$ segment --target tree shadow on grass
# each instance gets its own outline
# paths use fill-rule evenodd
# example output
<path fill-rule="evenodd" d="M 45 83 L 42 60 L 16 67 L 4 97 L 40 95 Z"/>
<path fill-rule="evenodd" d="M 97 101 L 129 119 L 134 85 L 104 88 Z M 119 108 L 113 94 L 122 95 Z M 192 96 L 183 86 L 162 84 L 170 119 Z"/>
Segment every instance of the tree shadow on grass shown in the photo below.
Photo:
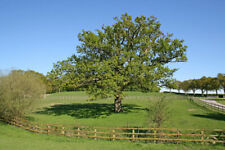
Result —
<path fill-rule="evenodd" d="M 207 118 L 216 120 L 220 120 L 225 121 L 225 115 L 224 114 L 216 113 L 209 113 L 205 115 L 195 114 L 192 115 L 192 116 L 204 118 Z"/>
<path fill-rule="evenodd" d="M 85 104 L 59 104 L 49 107 L 44 108 L 44 110 L 36 112 L 36 113 L 41 114 L 46 114 L 59 116 L 60 115 L 68 115 L 79 119 L 84 118 L 103 118 L 109 116 L 114 113 L 114 104 L 102 104 L 92 103 L 89 103 Z M 123 105 L 123 110 L 122 114 L 140 110 L 145 110 L 144 108 L 140 108 L 139 106 L 131 104 L 125 104 L 127 105 Z"/>

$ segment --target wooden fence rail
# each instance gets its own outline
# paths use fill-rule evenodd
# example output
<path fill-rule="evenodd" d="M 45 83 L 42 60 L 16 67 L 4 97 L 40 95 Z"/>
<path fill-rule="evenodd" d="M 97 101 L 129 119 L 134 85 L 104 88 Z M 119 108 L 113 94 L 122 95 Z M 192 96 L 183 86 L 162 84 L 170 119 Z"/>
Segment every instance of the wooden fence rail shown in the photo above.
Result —
<path fill-rule="evenodd" d="M 225 114 L 225 106 L 223 105 L 218 104 L 214 103 L 207 102 L 203 100 L 196 98 L 191 98 L 192 101 L 197 104 L 206 108 L 210 109 L 210 110 Z"/>
<path fill-rule="evenodd" d="M 92 138 L 96 140 L 99 139 L 118 140 L 142 141 L 150 141 L 155 143 L 157 142 L 170 143 L 191 142 L 195 142 L 203 144 L 211 143 L 213 144 L 217 143 L 221 143 L 225 144 L 225 129 L 178 129 L 156 128 L 118 128 L 96 127 L 90 127 L 67 125 L 45 124 L 31 122 L 26 120 L 19 119 L 15 119 L 7 122 L 11 124 L 32 132 L 38 133 L 49 134 L 62 135 L 70 137 L 75 137 Z"/>

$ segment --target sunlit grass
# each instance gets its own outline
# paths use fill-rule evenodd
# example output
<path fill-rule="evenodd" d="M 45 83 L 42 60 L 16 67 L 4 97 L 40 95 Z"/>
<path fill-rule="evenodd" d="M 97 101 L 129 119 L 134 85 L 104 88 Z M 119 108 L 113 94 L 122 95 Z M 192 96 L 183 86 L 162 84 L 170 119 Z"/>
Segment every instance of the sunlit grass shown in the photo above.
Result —
<path fill-rule="evenodd" d="M 129 92 L 125 92 L 126 98 L 122 101 L 124 112 L 120 113 L 113 113 L 114 102 L 113 98 L 103 99 L 99 99 L 95 101 L 89 101 L 89 97 L 83 92 L 63 92 L 61 93 L 53 94 L 49 96 L 45 99 L 41 101 L 37 108 L 29 115 L 33 121 L 45 123 L 62 124 L 70 124 L 88 126 L 97 126 L 120 127 L 149 127 L 148 116 L 148 110 L 152 108 L 150 107 L 152 102 L 163 97 L 169 102 L 169 117 L 162 127 L 169 128 L 225 128 L 224 124 L 225 120 L 224 115 L 219 114 L 200 107 L 190 102 L 187 97 L 172 94 L 154 93 Z"/>

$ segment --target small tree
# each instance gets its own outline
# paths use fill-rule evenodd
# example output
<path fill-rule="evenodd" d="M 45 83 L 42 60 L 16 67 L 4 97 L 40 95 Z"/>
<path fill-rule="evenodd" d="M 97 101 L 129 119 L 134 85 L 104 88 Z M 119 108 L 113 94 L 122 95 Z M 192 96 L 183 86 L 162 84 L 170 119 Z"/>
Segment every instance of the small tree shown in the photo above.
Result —
<path fill-rule="evenodd" d="M 169 119 L 169 116 L 170 112 L 168 107 L 169 101 L 164 98 L 166 97 L 162 97 L 158 99 L 156 99 L 156 100 L 149 108 L 148 119 L 149 117 L 149 123 L 150 127 L 159 128 L 162 126 L 165 121 Z"/>
<path fill-rule="evenodd" d="M 14 70 L 8 75 L 0 78 L 0 118 L 8 120 L 17 117 L 23 117 L 26 111 L 27 111 L 31 108 L 35 101 L 36 100 L 42 96 L 45 92 L 45 86 L 43 82 L 38 78 L 33 76 L 33 75 L 25 73 L 24 71 L 18 71 Z"/>
<path fill-rule="evenodd" d="M 77 47 L 77 51 L 78 55 L 74 55 L 68 59 L 68 63 L 73 65 L 73 67 L 69 66 L 64 73 L 65 76 L 70 76 L 74 75 L 74 81 L 76 81 L 77 86 L 84 85 L 87 92 L 95 97 L 107 97 L 112 96 L 115 98 L 114 107 L 115 112 L 122 112 L 122 106 L 123 92 L 128 87 L 134 85 L 138 86 L 137 88 L 143 91 L 154 91 L 159 89 L 158 85 L 160 81 L 172 76 L 176 69 L 170 69 L 165 65 L 171 62 L 175 62 L 186 61 L 186 56 L 185 52 L 187 47 L 182 44 L 185 41 L 172 38 L 172 34 L 164 34 L 160 29 L 161 24 L 157 21 L 155 17 L 146 18 L 145 16 L 137 17 L 134 19 L 127 14 L 123 14 L 120 18 L 115 17 L 115 23 L 111 26 L 103 26 L 101 30 L 97 30 L 96 33 L 89 31 L 84 31 L 78 35 L 81 45 Z"/>

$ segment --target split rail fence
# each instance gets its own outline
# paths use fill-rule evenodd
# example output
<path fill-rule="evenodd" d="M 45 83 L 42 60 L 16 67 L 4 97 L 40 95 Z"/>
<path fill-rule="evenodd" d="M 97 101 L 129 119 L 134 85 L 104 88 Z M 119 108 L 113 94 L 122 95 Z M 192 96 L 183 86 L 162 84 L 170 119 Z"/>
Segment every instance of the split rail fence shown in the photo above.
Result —
<path fill-rule="evenodd" d="M 220 143 L 225 144 L 225 129 L 178 129 L 156 128 L 118 128 L 96 127 L 90 127 L 66 125 L 43 124 L 39 123 L 35 123 L 30 121 L 18 119 L 14 119 L 14 120 L 7 122 L 11 124 L 32 132 L 36 133 L 40 133 L 57 135 L 61 135 L 71 137 L 85 138 L 102 139 L 113 140 L 111 141 L 120 140 L 141 141 L 159 143 L 178 143 L 191 142 L 205 144 L 213 144 Z"/>
<path fill-rule="evenodd" d="M 207 102 L 203 100 L 195 98 L 191 98 L 192 101 L 197 104 L 204 107 L 217 112 L 225 114 L 225 106 L 223 105 L 218 104 L 214 103 Z"/>

